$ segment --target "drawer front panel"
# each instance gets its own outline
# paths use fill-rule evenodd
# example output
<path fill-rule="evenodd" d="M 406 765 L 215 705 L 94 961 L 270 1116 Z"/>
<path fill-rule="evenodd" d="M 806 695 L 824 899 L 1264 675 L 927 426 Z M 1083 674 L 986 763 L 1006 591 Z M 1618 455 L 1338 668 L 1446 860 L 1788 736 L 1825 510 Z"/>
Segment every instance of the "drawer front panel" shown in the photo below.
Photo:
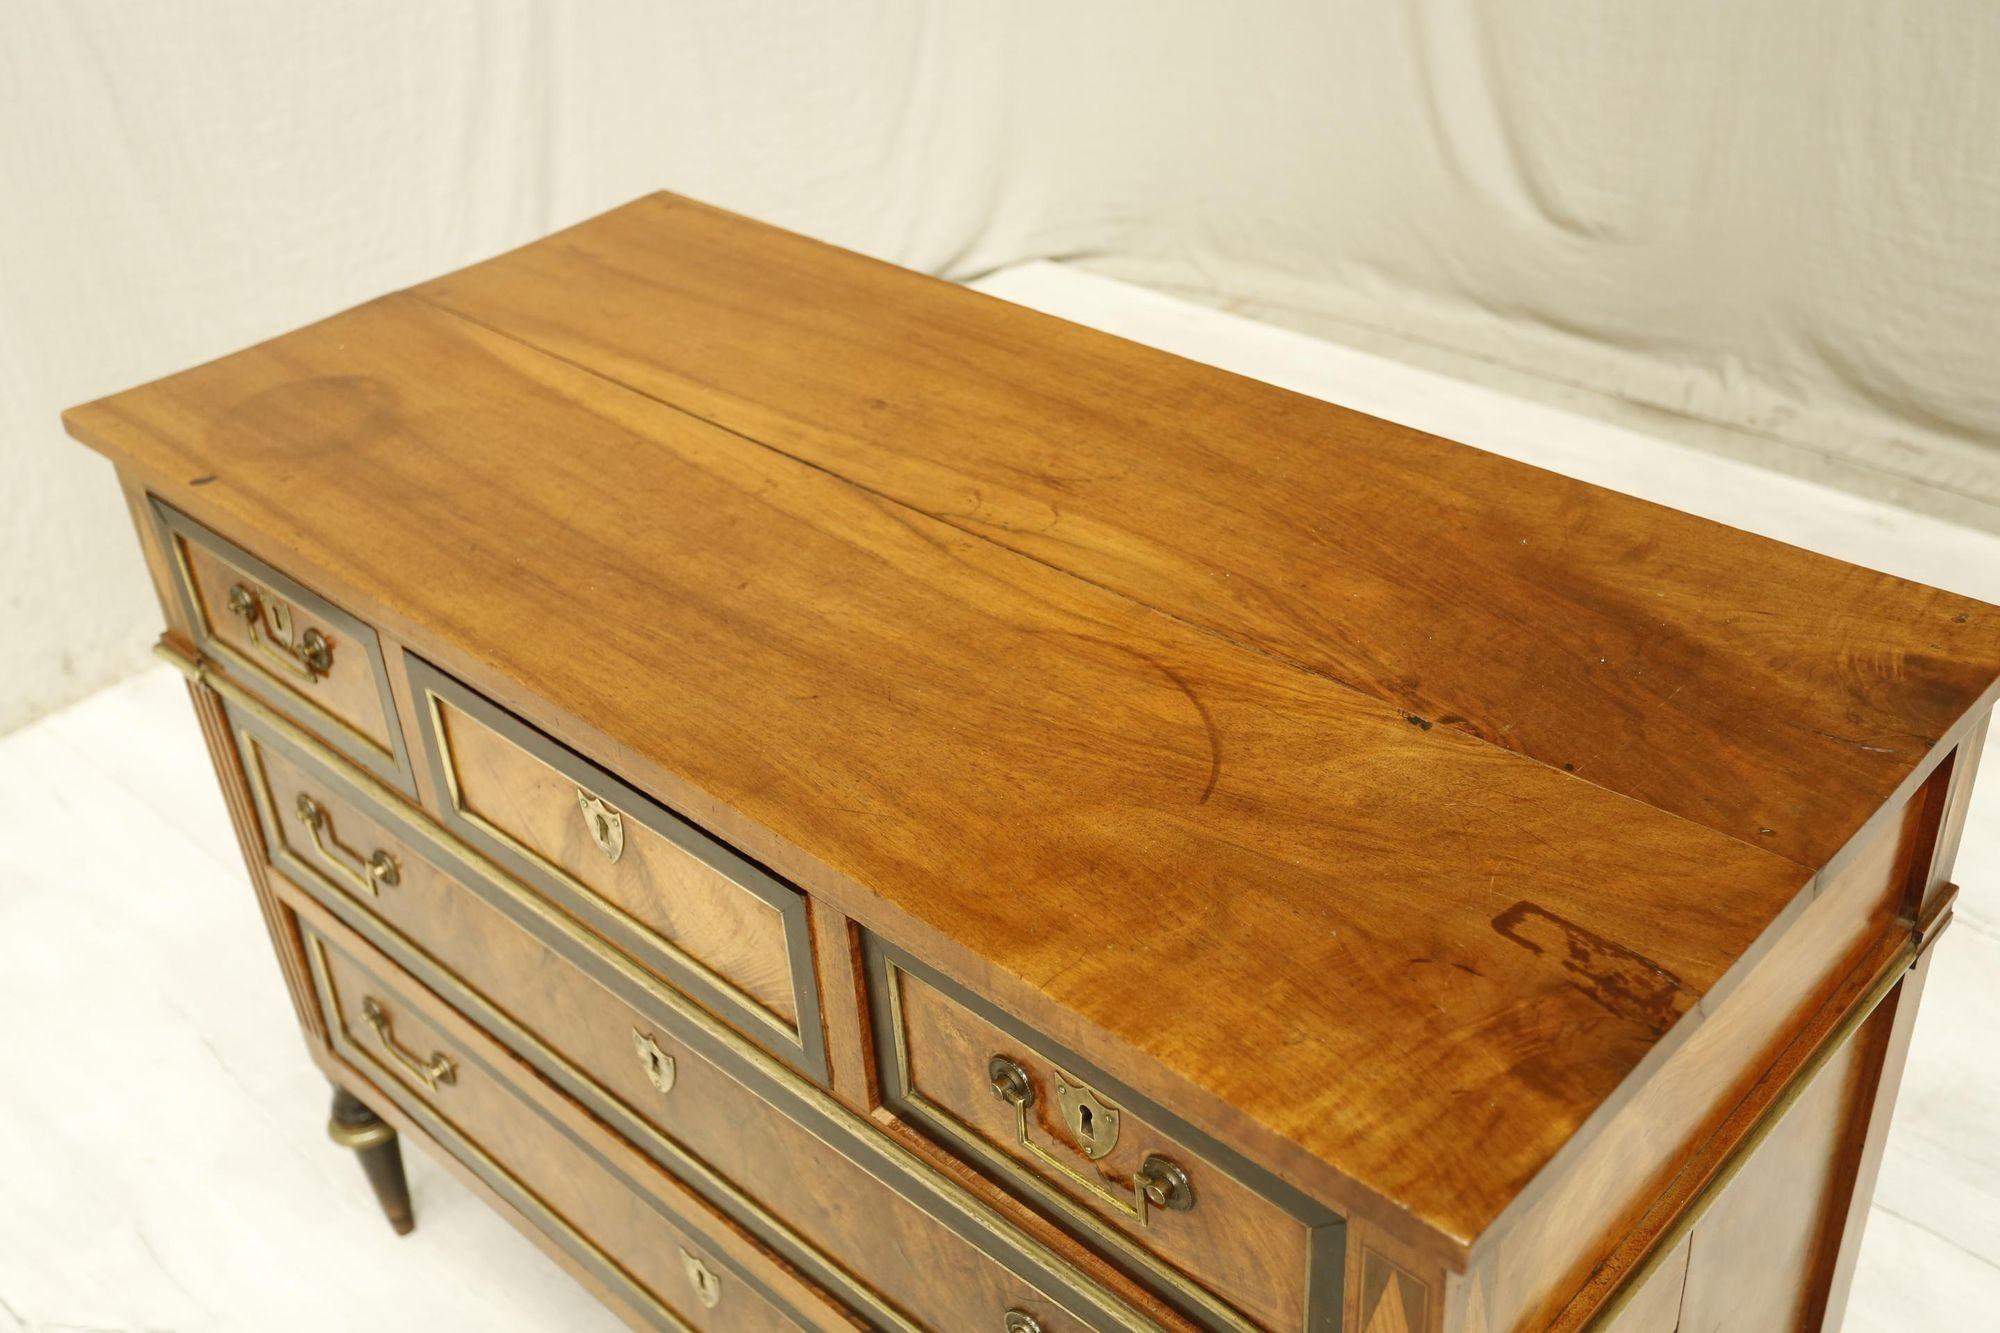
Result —
<path fill-rule="evenodd" d="M 437 1002 L 390 965 L 306 927 L 305 935 L 314 981 L 334 1049 L 428 1129 L 443 1128 L 436 1138 L 660 1329 L 777 1330 L 812 1326 L 788 1310 L 723 1248 L 660 1206 L 513 1089 L 503 1058 L 456 1043 L 424 1015 Z"/>
<path fill-rule="evenodd" d="M 1079 1227 L 1112 1257 L 1155 1281 L 1194 1316 L 1221 1327 L 1324 1330 L 1338 1325 L 1345 1227 L 1340 1218 L 1023 1025 L 871 934 L 864 943 L 882 1096 L 887 1108 Z"/>
<path fill-rule="evenodd" d="M 607 951 L 592 952 L 573 923 L 561 934 L 562 917 L 502 875 L 477 873 L 477 859 L 419 823 L 397 816 L 289 741 L 238 725 L 236 730 L 275 868 L 681 1180 L 879 1328 L 1002 1328 L 1010 1310 L 1031 1315 L 1046 1331 L 1150 1326 L 1052 1255 L 1012 1231 L 976 1203 L 946 1197 L 944 1183 L 873 1129 L 832 1108 L 830 1100 L 779 1070 L 690 1005 Z M 305 794 L 340 833 L 342 849 L 331 871 L 294 807 Z M 379 851 L 395 863 L 394 884 L 372 883 L 354 870 Z"/>
<path fill-rule="evenodd" d="M 827 1069 L 805 898 L 793 888 L 676 815 L 426 663 L 410 657 L 411 693 L 423 715 L 426 756 L 447 806 L 439 815 L 448 827 L 808 1076 L 824 1083 Z"/>
<path fill-rule="evenodd" d="M 372 627 L 156 499 L 150 503 L 163 549 L 169 552 L 176 594 L 202 654 L 275 708 L 297 720 L 338 751 L 404 792 L 414 793 L 414 781 L 379 639 Z"/>

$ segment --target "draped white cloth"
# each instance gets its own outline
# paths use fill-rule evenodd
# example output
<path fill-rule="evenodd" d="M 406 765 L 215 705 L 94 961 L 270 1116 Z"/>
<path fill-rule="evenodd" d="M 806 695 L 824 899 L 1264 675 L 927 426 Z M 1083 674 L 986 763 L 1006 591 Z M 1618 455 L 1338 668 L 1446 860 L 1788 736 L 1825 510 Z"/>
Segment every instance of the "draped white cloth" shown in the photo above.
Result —
<path fill-rule="evenodd" d="M 1755 6 L 1708 0 L 1403 0 L 776 2 L 280 0 L 0 0 L 0 717 L 0 730 L 129 669 L 157 622 L 109 476 L 59 435 L 60 407 L 238 347 L 664 186 L 955 278 L 1046 255 L 1162 286 L 1222 293 L 1487 359 L 1555 380 L 1826 448 L 1894 470 L 1916 452 L 1954 460 L 1970 489 L 2000 492 L 2000 7 L 1980 0 L 1768 0 Z"/>

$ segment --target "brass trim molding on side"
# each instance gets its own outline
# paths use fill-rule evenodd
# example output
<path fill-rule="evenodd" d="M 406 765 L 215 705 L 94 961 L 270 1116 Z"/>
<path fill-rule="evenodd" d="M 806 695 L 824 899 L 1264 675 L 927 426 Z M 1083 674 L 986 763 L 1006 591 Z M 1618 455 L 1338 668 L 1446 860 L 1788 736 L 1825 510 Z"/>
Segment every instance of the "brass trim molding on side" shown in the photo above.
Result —
<path fill-rule="evenodd" d="M 1921 951 L 1914 931 L 1857 1001 L 1821 1039 L 1752 1126 L 1728 1151 L 1713 1173 L 1668 1225 L 1654 1237 L 1643 1258 L 1630 1269 L 1618 1286 L 1582 1324 L 1585 1333 L 1608 1330 L 1680 1244 L 1691 1233 L 1798 1101 L 1807 1093 L 1826 1064 L 1839 1053 L 1905 977 Z M 1922 947 L 1935 940 L 1934 930 Z"/>
<path fill-rule="evenodd" d="M 1340 1333 L 1346 1262 L 1346 1219 L 1112 1077 L 1075 1053 L 864 928 L 861 948 L 871 1011 L 870 1022 L 884 1107 L 974 1157 L 979 1165 L 1054 1213 L 1115 1257 L 1134 1276 L 1156 1287 L 1182 1313 L 1207 1327 L 1239 1333 L 1256 1327 L 1218 1296 L 1171 1267 L 1072 1198 L 996 1150 L 961 1120 L 916 1091 L 911 1085 L 899 973 L 914 975 L 1064 1070 L 1079 1070 L 1079 1076 L 1127 1109 L 1199 1153 L 1204 1164 L 1225 1173 L 1298 1220 L 1309 1238 L 1302 1328 L 1308 1333 Z"/>

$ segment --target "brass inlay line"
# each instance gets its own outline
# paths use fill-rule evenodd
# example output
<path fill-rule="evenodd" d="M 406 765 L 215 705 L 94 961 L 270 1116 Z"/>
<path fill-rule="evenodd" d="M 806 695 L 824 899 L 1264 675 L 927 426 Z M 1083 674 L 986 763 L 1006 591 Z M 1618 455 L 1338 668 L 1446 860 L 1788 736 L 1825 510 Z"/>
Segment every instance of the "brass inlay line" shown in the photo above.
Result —
<path fill-rule="evenodd" d="M 491 838 L 538 868 L 673 960 L 737 1000 L 746 1016 L 771 1030 L 789 1046 L 804 1047 L 801 1029 L 771 1012 L 762 1003 L 701 960 L 603 896 L 562 867 L 468 807 L 463 800 L 457 774 L 457 761 L 439 709 L 447 701 L 427 689 L 424 693 L 432 732 L 438 747 L 441 768 L 453 812 Z M 718 868 L 708 867 L 742 892 L 757 897 Z M 796 995 L 799 979 L 792 975 L 787 957 L 787 974 Z M 624 836 L 621 822 L 617 837 L 618 852 L 623 850 Z M 521 749 L 511 738 L 495 733 L 503 742 Z M 523 750 L 536 763 L 552 768 L 530 752 Z M 588 795 L 579 788 L 579 802 Z M 607 850 L 607 860 L 618 859 Z M 779 916 L 787 934 L 790 928 Z"/>
<path fill-rule="evenodd" d="M 618 1131 L 632 1141 L 644 1140 L 648 1153 L 685 1179 L 693 1177 L 773 1238 L 813 1257 L 849 1302 L 865 1308 L 882 1327 L 912 1333 L 920 1331 L 866 1285 L 671 1137 L 665 1134 L 586 1073 L 486 1000 L 480 991 L 350 896 L 351 908 L 396 947 L 406 951 L 467 998 L 456 1002 L 462 1008 L 469 1002 L 485 1010 L 488 1016 L 480 1022 L 504 1043 L 568 1084 L 586 1090 L 622 1121 Z M 267 823 L 274 824 L 258 740 L 247 731 L 237 728 L 247 768 L 254 770 L 253 797 Z M 677 1076 L 674 1058 L 667 1055 L 657 1073 L 635 1028 L 635 1044 L 656 1088 L 669 1092 Z M 380 940 L 370 940 L 386 952 L 394 952 Z M 418 978 L 436 990 L 436 979 Z M 327 882 L 326 887 L 337 895 L 340 887 Z M 410 960 L 396 959 L 410 969 Z"/>
<path fill-rule="evenodd" d="M 885 959 L 884 970 L 897 1079 L 902 1101 L 918 1112 L 920 1117 L 1009 1181 L 1060 1212 L 1074 1226 L 1087 1232 L 1097 1245 L 1116 1252 L 1145 1270 L 1152 1280 L 1167 1286 L 1229 1333 L 1259 1333 L 1258 1328 L 1208 1290 L 1171 1267 L 1085 1207 L 1022 1168 L 1020 1164 L 996 1150 L 962 1120 L 916 1090 L 910 1071 L 900 969 Z"/>
<path fill-rule="evenodd" d="M 800 1078 L 775 1057 L 663 983 L 631 959 L 597 939 L 588 929 L 448 835 L 426 830 L 426 839 L 458 866 L 535 917 L 548 932 L 564 938 L 697 1032 L 828 1124 L 851 1143 L 867 1143 L 868 1153 L 882 1168 L 989 1240 L 973 1243 L 989 1255 L 993 1244 L 1026 1256 L 1088 1305 L 1094 1326 L 1142 1333 L 1157 1328 L 1108 1290 L 1002 1220 L 962 1186 L 945 1177 L 817 1086 Z M 393 810 L 407 806 L 407 800 L 375 777 L 334 756 L 300 728 L 229 677 L 163 643 L 153 651 L 191 680 L 211 688 L 289 743 L 335 769 L 377 803 Z M 875 1178 L 889 1181 L 846 1145 L 797 1116 L 791 1117 L 804 1131 Z M 1077 1214 L 1124 1244 L 1130 1244 L 1085 1211 Z M 939 1213 L 899 1190 L 905 1199 L 935 1216 Z M 1191 1295 L 1213 1301 L 1200 1288 L 1188 1287 Z M 1251 1329 L 1232 1315 L 1227 1327 Z M 1162 1275 L 1184 1286 L 1176 1275 Z"/>
<path fill-rule="evenodd" d="M 1654 1239 L 1644 1258 L 1629 1271 L 1619 1287 L 1585 1322 L 1584 1330 L 1608 1329 L 1723 1194 L 1798 1101 L 1810 1090 L 1818 1075 L 1903 979 L 1918 953 L 1914 940 L 1906 940 L 1854 1007 L 1822 1039 L 1748 1131 L 1731 1148 L 1711 1178 Z"/>
<path fill-rule="evenodd" d="M 163 508 L 155 498 L 156 517 L 172 556 L 189 619 L 202 641 L 202 651 L 235 663 L 253 678 L 265 678 L 320 716 L 320 721 L 347 742 L 386 761 L 400 773 L 403 767 L 399 727 L 378 642 L 370 654 L 371 673 L 380 671 L 377 684 L 392 742 L 388 746 L 264 670 L 261 665 L 215 633 L 212 618 L 195 581 L 186 546 L 192 538 L 157 512 Z M 184 658 L 161 644 L 155 644 L 154 654 L 170 661 L 185 674 L 190 674 Z M 254 573 L 242 570 L 237 562 L 204 541 L 207 552 L 228 567 L 255 577 Z"/>
<path fill-rule="evenodd" d="M 594 1262 L 625 1285 L 627 1298 L 640 1303 L 657 1322 L 680 1333 L 697 1332 L 654 1295 L 651 1290 L 461 1130 L 425 1107 L 434 1120 L 426 1127 L 437 1141 L 490 1181 L 502 1182 L 540 1215 L 532 1219 L 545 1231 L 557 1235 L 573 1253 Z M 309 948 L 314 984 L 323 1008 L 334 1018 L 333 1029 L 344 1037 L 350 1036 L 319 935 L 309 929 L 303 933 Z M 385 1089 L 398 1083 L 360 1045 L 349 1042 L 346 1053 L 365 1067 L 372 1067 Z"/>

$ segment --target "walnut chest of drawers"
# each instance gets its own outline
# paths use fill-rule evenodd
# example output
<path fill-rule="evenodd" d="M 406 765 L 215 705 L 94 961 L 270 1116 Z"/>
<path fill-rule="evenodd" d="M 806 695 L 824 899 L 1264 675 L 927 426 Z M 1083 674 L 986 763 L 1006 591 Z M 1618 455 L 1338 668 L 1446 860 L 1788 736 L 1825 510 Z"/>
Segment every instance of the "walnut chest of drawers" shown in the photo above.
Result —
<path fill-rule="evenodd" d="M 336 1086 L 334 1137 L 358 1150 L 395 1222 L 408 1228 L 397 1135 L 427 1147 L 636 1327 L 1439 1331 L 1814 1327 L 1837 1324 L 1932 942 L 1950 914 L 1950 868 L 2000 667 L 2000 613 L 1069 325 L 671 196 L 652 196 L 511 254 L 67 414 L 69 430 L 116 462 L 167 617 L 161 651 L 185 669 L 310 1054 Z"/>

